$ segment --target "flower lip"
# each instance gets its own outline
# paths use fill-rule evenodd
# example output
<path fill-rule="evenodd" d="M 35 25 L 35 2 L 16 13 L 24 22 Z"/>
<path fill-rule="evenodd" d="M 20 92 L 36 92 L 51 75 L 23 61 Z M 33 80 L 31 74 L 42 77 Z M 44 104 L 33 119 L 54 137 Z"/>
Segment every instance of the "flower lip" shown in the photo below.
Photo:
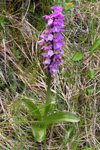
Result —
<path fill-rule="evenodd" d="M 44 39 L 41 40 L 36 42 L 40 45 L 42 45 L 44 43 Z"/>
<path fill-rule="evenodd" d="M 52 34 L 48 34 L 48 38 L 47 36 L 46 41 L 52 41 L 53 39 L 53 35 Z"/>
<path fill-rule="evenodd" d="M 53 19 L 49 19 L 48 22 L 49 23 L 45 26 L 49 26 L 53 24 Z"/>
<path fill-rule="evenodd" d="M 51 28 L 51 30 L 53 33 L 58 32 L 60 32 L 60 27 L 58 26 L 53 26 L 55 27 Z"/>
<path fill-rule="evenodd" d="M 62 48 L 60 47 L 66 43 L 64 41 L 60 41 L 56 43 L 54 43 L 54 49 Z"/>
<path fill-rule="evenodd" d="M 50 57 L 54 54 L 53 50 L 48 50 L 48 56 L 50 56 Z"/>
<path fill-rule="evenodd" d="M 42 53 L 42 56 L 45 57 L 50 57 L 54 54 L 53 50 L 48 50 L 48 52 L 46 53 Z"/>
<path fill-rule="evenodd" d="M 42 53 L 43 58 L 44 57 L 48 57 L 48 54 L 46 53 Z"/>
<path fill-rule="evenodd" d="M 40 36 L 42 38 L 46 38 L 48 36 L 42 33 Z"/>
<path fill-rule="evenodd" d="M 56 74 L 55 73 L 58 69 L 59 68 L 54 68 L 54 67 L 50 69 L 50 73 L 52 74 Z"/>
<path fill-rule="evenodd" d="M 44 30 L 43 33 L 48 34 L 50 31 L 51 30 Z"/>
<path fill-rule="evenodd" d="M 60 49 L 57 49 L 58 54 L 62 55 L 64 52 L 63 50 L 59 48 Z"/>
<path fill-rule="evenodd" d="M 47 58 L 43 63 L 44 64 L 50 64 L 51 60 L 52 59 Z"/>
<path fill-rule="evenodd" d="M 47 19 L 48 19 L 52 18 L 48 15 L 44 15 L 43 17 Z"/>
<path fill-rule="evenodd" d="M 40 49 L 44 49 L 47 50 L 51 48 L 53 46 L 51 44 L 47 46 L 44 46 Z"/>
<path fill-rule="evenodd" d="M 60 32 L 56 34 L 56 39 L 60 40 L 64 38 L 61 34 Z"/>

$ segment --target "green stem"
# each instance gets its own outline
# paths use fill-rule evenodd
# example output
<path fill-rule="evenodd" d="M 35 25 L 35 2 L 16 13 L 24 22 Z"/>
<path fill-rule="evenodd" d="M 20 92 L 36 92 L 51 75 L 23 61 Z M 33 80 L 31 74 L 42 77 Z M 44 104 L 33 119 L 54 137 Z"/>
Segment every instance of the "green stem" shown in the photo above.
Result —
<path fill-rule="evenodd" d="M 48 112 L 50 108 L 50 104 L 51 102 L 50 98 L 51 94 L 50 88 L 51 84 L 51 73 L 49 71 L 48 78 L 48 84 L 46 96 L 46 105 L 44 115 L 44 117 L 46 117 Z"/>

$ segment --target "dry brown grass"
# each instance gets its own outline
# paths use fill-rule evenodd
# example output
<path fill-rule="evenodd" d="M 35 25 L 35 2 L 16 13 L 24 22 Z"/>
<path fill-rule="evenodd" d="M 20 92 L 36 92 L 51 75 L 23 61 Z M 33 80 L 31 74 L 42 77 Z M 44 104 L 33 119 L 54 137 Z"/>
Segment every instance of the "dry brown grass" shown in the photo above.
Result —
<path fill-rule="evenodd" d="M 42 150 L 46 149 L 51 150 L 64 150 L 62 149 L 71 150 L 86 150 L 85 148 L 91 148 L 87 150 L 99 150 L 100 148 L 100 81 L 100 46 L 91 56 L 89 53 L 90 48 L 93 43 L 100 35 L 100 2 L 90 2 L 83 0 L 77 3 L 78 7 L 72 13 L 70 18 L 67 15 L 65 24 L 67 25 L 64 35 L 66 43 L 63 48 L 65 52 L 63 56 L 64 65 L 60 66 L 61 72 L 59 77 L 59 72 L 55 75 L 53 77 L 51 89 L 52 93 L 52 99 L 53 101 L 61 78 L 61 82 L 58 94 L 57 102 L 57 106 L 59 110 L 67 110 L 72 112 L 76 112 L 80 117 L 80 122 L 77 124 L 72 124 L 63 122 L 53 125 L 48 128 L 46 141 L 41 143 L 35 142 L 29 126 L 30 123 L 28 121 L 32 120 L 33 118 L 25 107 L 20 100 L 20 96 L 28 97 L 38 105 L 45 103 L 46 83 L 46 73 L 43 68 L 40 48 L 36 42 L 39 38 L 39 31 L 31 25 L 26 16 L 26 14 L 28 11 L 28 6 L 26 12 L 22 18 L 18 18 L 19 13 L 11 14 L 7 11 L 3 11 L 2 16 L 4 16 L 8 23 L 8 25 L 5 25 L 3 29 L 0 33 L 0 37 L 3 38 L 0 45 L 0 67 L 1 65 L 0 74 L 0 140 L 1 150 L 5 149 L 10 150 L 31 150 L 33 149 L 38 150 Z M 81 51 L 84 56 L 82 60 L 78 62 L 72 62 L 72 54 L 76 51 Z M 89 78 L 88 73 L 88 68 L 92 68 L 95 72 L 95 78 L 93 79 Z M 80 41 L 79 36 L 85 37 L 85 41 Z M 93 90 L 90 93 L 88 90 L 89 88 Z M 3 37 L 4 32 L 7 34 Z M 25 121 L 24 124 L 21 120 Z M 6 148 L 2 147 L 5 146 Z"/>

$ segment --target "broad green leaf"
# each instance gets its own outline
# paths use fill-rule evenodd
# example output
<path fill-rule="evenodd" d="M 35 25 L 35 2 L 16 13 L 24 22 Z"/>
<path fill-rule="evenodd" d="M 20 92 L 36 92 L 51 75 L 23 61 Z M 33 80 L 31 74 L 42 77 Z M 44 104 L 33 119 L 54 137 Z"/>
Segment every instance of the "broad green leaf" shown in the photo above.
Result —
<path fill-rule="evenodd" d="M 73 62 L 74 61 L 78 61 L 82 59 L 83 58 L 83 54 L 80 52 L 75 52 L 72 57 Z"/>
<path fill-rule="evenodd" d="M 91 53 L 100 45 L 100 38 L 98 38 L 93 44 L 90 50 L 90 54 Z"/>
<path fill-rule="evenodd" d="M 56 112 L 58 113 L 54 113 L 46 117 L 44 121 L 44 124 L 47 125 L 54 123 L 61 122 L 61 121 L 74 122 L 78 122 L 79 120 L 79 118 L 74 114 L 70 112 Z"/>
<path fill-rule="evenodd" d="M 28 99 L 24 98 L 22 100 L 23 102 L 34 116 L 39 120 L 41 120 L 41 115 L 39 110 L 37 106 L 35 105 L 37 104 L 35 104 Z"/>
<path fill-rule="evenodd" d="M 36 141 L 41 142 L 45 139 L 46 133 L 46 126 L 39 126 L 35 124 L 32 124 L 31 129 L 32 127 L 32 132 L 36 140 Z"/>
<path fill-rule="evenodd" d="M 96 78 L 95 77 L 95 73 L 93 69 L 91 68 L 89 68 L 88 71 L 88 76 L 92 79 Z"/>

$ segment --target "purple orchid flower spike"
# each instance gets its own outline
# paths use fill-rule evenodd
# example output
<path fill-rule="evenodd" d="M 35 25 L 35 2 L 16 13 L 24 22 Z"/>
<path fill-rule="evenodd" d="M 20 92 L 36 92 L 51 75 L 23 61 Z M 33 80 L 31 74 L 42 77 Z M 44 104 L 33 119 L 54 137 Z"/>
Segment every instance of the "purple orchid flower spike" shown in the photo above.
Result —
<path fill-rule="evenodd" d="M 58 6 L 54 6 L 50 8 L 54 11 L 52 11 L 52 14 L 43 16 L 44 18 L 48 20 L 48 22 L 46 26 L 50 28 L 48 30 L 44 30 L 42 34 L 39 36 L 43 39 L 37 42 L 39 43 L 37 44 L 41 45 L 45 43 L 43 42 L 47 42 L 47 45 L 42 47 L 45 51 L 45 53 L 41 53 L 43 54 L 41 55 L 47 59 L 42 63 L 45 65 L 44 69 L 48 68 L 48 69 L 51 74 L 55 74 L 55 73 L 58 69 L 57 65 L 61 63 L 62 63 L 60 56 L 62 55 L 64 51 L 63 52 L 61 48 L 65 43 L 66 42 L 62 41 L 63 37 L 61 33 L 61 32 L 65 32 L 64 31 L 62 28 L 64 27 L 64 21 L 63 23 L 64 17 L 64 15 L 60 12 L 62 9 L 62 8 L 59 4 Z"/>

